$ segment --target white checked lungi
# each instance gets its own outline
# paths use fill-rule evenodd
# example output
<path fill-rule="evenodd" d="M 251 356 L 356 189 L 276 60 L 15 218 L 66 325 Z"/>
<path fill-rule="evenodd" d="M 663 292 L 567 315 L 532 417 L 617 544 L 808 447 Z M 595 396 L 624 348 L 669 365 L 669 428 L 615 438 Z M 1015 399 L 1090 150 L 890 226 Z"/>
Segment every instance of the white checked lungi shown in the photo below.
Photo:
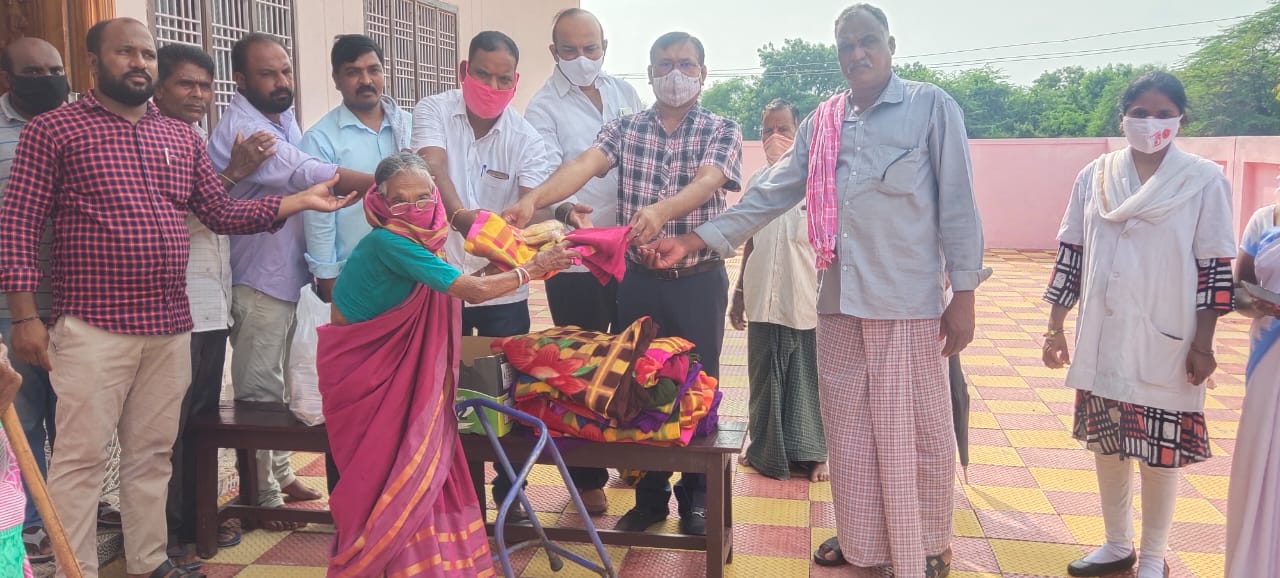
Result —
<path fill-rule="evenodd" d="M 837 534 L 845 559 L 859 567 L 893 566 L 897 578 L 923 578 L 927 556 L 941 555 L 949 546 L 952 534 L 954 473 L 956 448 L 945 359 L 941 355 L 940 320 L 871 320 L 841 315 L 821 315 L 818 327 L 818 358 L 821 405 L 829 461 Z"/>

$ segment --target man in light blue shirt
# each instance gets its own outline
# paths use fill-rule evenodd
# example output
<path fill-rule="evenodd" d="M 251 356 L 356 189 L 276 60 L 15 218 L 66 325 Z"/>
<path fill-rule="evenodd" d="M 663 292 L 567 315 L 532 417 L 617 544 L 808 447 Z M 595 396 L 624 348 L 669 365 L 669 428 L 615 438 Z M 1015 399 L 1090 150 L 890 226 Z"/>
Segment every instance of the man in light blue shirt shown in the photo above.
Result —
<path fill-rule="evenodd" d="M 343 103 L 329 112 L 306 132 L 299 147 L 303 152 L 326 162 L 357 171 L 372 173 L 380 161 L 395 152 L 408 149 L 411 132 L 411 114 L 399 108 L 393 99 L 385 95 L 384 61 L 382 48 L 367 35 L 341 35 L 330 50 L 334 84 L 343 97 Z M 347 257 L 355 246 L 371 229 L 364 214 L 363 201 L 359 201 L 335 213 L 306 212 L 303 217 L 306 246 L 306 263 L 316 280 L 319 296 L 328 303 L 333 285 Z"/>
<path fill-rule="evenodd" d="M 287 52 L 276 38 L 263 34 L 249 34 L 236 43 L 232 50 L 232 69 L 239 90 L 209 138 L 209 155 L 216 170 L 222 171 L 229 163 L 230 151 L 238 135 L 248 135 L 263 129 L 276 135 L 275 153 L 250 176 L 233 185 L 229 195 L 238 199 L 252 199 L 304 189 L 337 176 L 339 180 L 335 189 L 340 195 L 365 190 L 372 184 L 372 175 L 338 167 L 299 150 L 302 137 L 293 112 L 293 68 Z M 285 357 L 292 339 L 295 311 L 302 287 L 311 281 L 304 258 L 305 241 L 300 220 L 289 220 L 274 234 L 232 236 L 230 256 L 233 282 L 231 343 L 233 348 L 231 374 L 237 401 L 283 402 Z M 259 506 L 282 507 L 281 490 L 293 500 L 317 500 L 321 494 L 302 485 L 293 474 L 288 452 L 258 450 Z M 290 530 L 297 526 L 290 523 L 268 523 L 268 530 Z"/>

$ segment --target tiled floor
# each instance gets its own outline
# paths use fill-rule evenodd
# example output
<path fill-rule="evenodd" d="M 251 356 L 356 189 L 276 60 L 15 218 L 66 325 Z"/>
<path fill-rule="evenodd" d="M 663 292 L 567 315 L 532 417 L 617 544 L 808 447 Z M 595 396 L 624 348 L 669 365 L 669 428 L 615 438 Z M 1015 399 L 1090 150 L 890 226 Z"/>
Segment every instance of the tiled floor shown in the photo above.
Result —
<path fill-rule="evenodd" d="M 1061 387 L 1063 372 L 1045 369 L 1039 361 L 1040 343 L 1048 308 L 1039 300 L 1051 256 L 1043 252 L 991 251 L 988 260 L 996 275 L 978 292 L 978 336 L 963 358 L 972 383 L 971 456 L 966 483 L 957 483 L 953 578 L 1063 576 L 1066 564 L 1103 538 L 1091 455 L 1069 436 L 1072 392 Z M 1177 505 L 1169 561 L 1174 577 L 1208 578 L 1222 576 L 1227 477 L 1243 393 L 1243 369 L 1247 354 L 1246 322 L 1233 315 L 1220 324 L 1218 347 L 1221 370 L 1206 402 L 1215 459 L 1186 469 Z M 727 574 L 739 577 L 852 575 L 852 571 L 821 569 L 809 562 L 810 549 L 834 533 L 830 485 L 796 479 L 781 483 L 741 469 L 735 479 L 735 556 Z M 207 564 L 204 571 L 213 577 L 322 577 L 328 534 L 318 528 L 289 534 L 250 532 L 241 546 L 225 550 Z M 705 558 L 700 554 L 658 550 L 609 548 L 609 555 L 624 577 L 702 576 Z M 746 335 L 730 331 L 725 345 L 722 417 L 745 420 L 748 396 L 745 373 Z M 566 519 L 567 495 L 557 475 L 545 469 L 536 471 L 528 492 L 544 524 Z M 587 576 L 571 564 L 558 574 L 550 573 L 544 556 L 527 554 L 517 560 L 521 577 Z M 615 478 L 608 489 L 611 510 L 596 523 L 608 528 L 629 506 L 633 497 Z M 324 487 L 322 459 L 309 455 L 294 457 L 300 473 L 314 488 Z M 536 327 L 550 323 L 545 301 L 539 294 L 532 300 Z M 117 564 L 105 576 L 123 576 Z"/>

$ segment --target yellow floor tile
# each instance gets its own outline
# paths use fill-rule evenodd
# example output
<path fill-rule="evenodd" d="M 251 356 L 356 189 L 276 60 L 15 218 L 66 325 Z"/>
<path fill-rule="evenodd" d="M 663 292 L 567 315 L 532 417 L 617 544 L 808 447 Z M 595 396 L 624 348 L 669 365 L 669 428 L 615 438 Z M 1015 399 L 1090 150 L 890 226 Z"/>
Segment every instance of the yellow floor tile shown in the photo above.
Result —
<path fill-rule="evenodd" d="M 1220 578 L 1224 575 L 1225 555 L 1221 554 L 1181 552 L 1176 554 L 1183 562 L 1194 574 L 1198 578 Z"/>
<path fill-rule="evenodd" d="M 1085 492 L 1094 493 L 1098 492 L 1098 487 L 1096 475 L 1092 470 L 1079 470 L 1044 468 L 1030 468 L 1030 472 L 1037 482 L 1040 488 L 1047 491 Z"/>
<path fill-rule="evenodd" d="M 1018 320 L 1029 320 L 1042 321 L 1046 319 L 1046 315 L 1044 313 L 1037 311 L 1028 311 L 1026 312 L 1010 312 L 1006 314 L 1011 318 Z"/>
<path fill-rule="evenodd" d="M 1001 355 L 1012 357 L 1017 357 L 1040 358 L 1042 355 L 1042 350 L 1038 348 L 1027 348 L 1005 347 L 1001 347 L 997 349 Z"/>
<path fill-rule="evenodd" d="M 989 411 L 995 414 L 1022 414 L 1051 415 L 1052 413 L 1044 403 L 1039 401 L 988 400 L 985 403 Z"/>
<path fill-rule="evenodd" d="M 782 526 L 790 526 L 803 527 L 809 525 L 809 516 L 810 506 L 808 500 L 796 500 L 740 496 L 733 497 L 734 521 L 743 523 Z"/>
<path fill-rule="evenodd" d="M 1228 407 L 1218 400 L 1212 395 L 1206 395 L 1205 402 L 1205 409 L 1227 409 Z"/>
<path fill-rule="evenodd" d="M 830 482 L 816 482 L 809 485 L 809 501 L 826 502 L 832 502 L 832 495 Z"/>
<path fill-rule="evenodd" d="M 1015 466 L 1019 467 L 1024 465 L 1020 457 L 1014 448 L 993 446 L 971 445 L 969 449 L 971 464 L 991 465 L 1002 466 Z"/>
<path fill-rule="evenodd" d="M 976 386 L 983 387 L 1010 388 L 1024 388 L 1029 387 L 1027 383 L 1022 377 L 1014 376 L 997 376 L 975 375 L 968 375 L 969 380 Z M 967 356 L 963 361 L 967 361 Z"/>
<path fill-rule="evenodd" d="M 962 358 L 963 365 L 968 366 L 1010 366 L 1009 362 L 1005 357 L 997 355 L 967 355 Z"/>
<path fill-rule="evenodd" d="M 1011 340 L 1025 340 L 1030 338 L 1029 334 L 1023 331 L 985 331 L 984 334 L 988 339 Z"/>
<path fill-rule="evenodd" d="M 1183 476 L 1201 495 L 1201 497 L 1211 499 L 1228 499 L 1229 476 L 1203 475 L 1196 475 L 1188 474 Z"/>
<path fill-rule="evenodd" d="M 965 510 L 955 510 L 953 523 L 954 527 L 954 535 L 962 537 L 968 537 L 981 538 L 985 536 L 975 512 L 971 510 L 963 509 Z"/>
<path fill-rule="evenodd" d="M 1028 377 L 1063 378 L 1066 376 L 1066 369 L 1052 369 L 1041 366 L 1025 366 L 1019 365 L 1014 368 L 1020 376 Z"/>
<path fill-rule="evenodd" d="M 558 572 L 553 572 L 550 567 L 545 549 L 539 548 L 520 575 L 523 578 L 584 578 L 599 577 L 598 573 L 591 572 L 586 568 L 565 559 L 563 568 Z M 599 555 L 592 544 L 586 544 L 562 543 L 561 546 L 591 562 L 600 563 Z M 627 553 L 627 548 L 615 546 L 605 546 L 605 550 L 609 557 L 615 570 L 619 569 Z M 502 569 L 495 563 L 495 570 L 500 574 Z"/>
<path fill-rule="evenodd" d="M 283 532 L 268 532 L 261 530 L 242 533 L 242 542 L 234 548 L 224 548 L 219 550 L 217 555 L 208 561 L 217 564 L 227 564 L 244 565 L 251 564 L 286 537 L 289 533 Z"/>
<path fill-rule="evenodd" d="M 977 429 L 999 429 L 999 425 L 992 413 L 986 412 L 971 412 L 969 424 L 970 428 Z"/>
<path fill-rule="evenodd" d="M 1065 387 L 1051 387 L 1047 388 L 1037 388 L 1034 390 L 1039 398 L 1044 402 L 1063 403 L 1067 403 L 1074 402 L 1077 390 Z"/>
<path fill-rule="evenodd" d="M 1207 425 L 1208 433 L 1210 438 L 1227 439 L 1235 439 L 1238 431 L 1238 422 L 1227 422 L 1219 420 L 1209 420 Z"/>
<path fill-rule="evenodd" d="M 1058 449 L 1078 449 L 1082 447 L 1080 443 L 1072 437 L 1070 433 L 1063 430 L 1005 430 L 1005 434 L 1014 447 Z"/>
<path fill-rule="evenodd" d="M 1054 508 L 1041 490 L 1033 488 L 1022 488 L 991 486 L 966 486 L 965 491 L 971 503 L 975 509 L 981 509 L 1051 514 L 1055 513 Z"/>
<path fill-rule="evenodd" d="M 1100 516 L 1062 515 L 1061 518 L 1071 532 L 1076 543 L 1088 546 L 1102 543 L 1105 537 L 1105 530 L 1103 521 Z"/>
<path fill-rule="evenodd" d="M 1226 524 L 1226 518 L 1218 509 L 1205 499 L 1199 498 L 1178 498 L 1175 505 L 1174 520 L 1180 522 L 1190 522 L 1212 524 Z"/>
<path fill-rule="evenodd" d="M 997 574 L 978 572 L 973 572 L 958 570 L 952 572 L 947 576 L 950 578 L 1000 578 L 1002 575 Z"/>
<path fill-rule="evenodd" d="M 563 478 L 556 466 L 539 464 L 534 466 L 527 478 L 530 485 L 541 485 L 561 487 L 565 487 Z M 513 460 L 512 467 L 518 472 L 522 464 Z"/>
<path fill-rule="evenodd" d="M 970 347 L 990 347 L 994 346 L 993 342 L 989 339 L 983 338 L 974 338 L 970 343 Z"/>
<path fill-rule="evenodd" d="M 1084 549 L 1075 545 L 1053 544 L 1004 540 L 991 540 L 990 544 L 1002 571 L 1006 573 L 1045 576 L 1063 576 L 1067 565 L 1084 554 Z"/>

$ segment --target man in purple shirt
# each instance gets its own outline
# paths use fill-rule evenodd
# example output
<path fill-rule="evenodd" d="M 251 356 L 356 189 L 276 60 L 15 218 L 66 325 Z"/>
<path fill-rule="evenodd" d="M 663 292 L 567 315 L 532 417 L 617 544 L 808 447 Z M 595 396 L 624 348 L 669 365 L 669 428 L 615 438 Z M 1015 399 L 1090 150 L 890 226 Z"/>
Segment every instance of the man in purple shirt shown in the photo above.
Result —
<path fill-rule="evenodd" d="M 302 287 L 312 281 L 304 257 L 306 246 L 301 221 L 291 221 L 275 234 L 240 235 L 231 237 L 231 262 L 233 283 L 231 344 L 233 348 L 231 374 L 237 401 L 284 402 L 284 367 L 294 328 L 296 304 Z M 290 57 L 278 40 L 265 34 L 249 34 L 236 43 L 232 50 L 232 70 L 239 91 L 213 131 L 209 143 L 209 154 L 217 171 L 227 166 L 236 137 L 264 130 L 276 135 L 276 153 L 248 177 L 234 184 L 229 194 L 236 199 L 256 199 L 286 191 L 300 190 L 339 175 L 338 191 L 368 190 L 373 176 L 339 167 L 303 153 L 297 147 L 303 138 L 293 112 L 293 72 Z M 256 457 L 260 491 L 257 500 L 260 506 L 275 507 L 283 506 L 282 492 L 292 500 L 315 500 L 321 494 L 301 484 L 293 474 L 288 452 L 259 450 Z M 271 530 L 290 530 L 297 524 L 276 522 L 267 524 Z"/>

